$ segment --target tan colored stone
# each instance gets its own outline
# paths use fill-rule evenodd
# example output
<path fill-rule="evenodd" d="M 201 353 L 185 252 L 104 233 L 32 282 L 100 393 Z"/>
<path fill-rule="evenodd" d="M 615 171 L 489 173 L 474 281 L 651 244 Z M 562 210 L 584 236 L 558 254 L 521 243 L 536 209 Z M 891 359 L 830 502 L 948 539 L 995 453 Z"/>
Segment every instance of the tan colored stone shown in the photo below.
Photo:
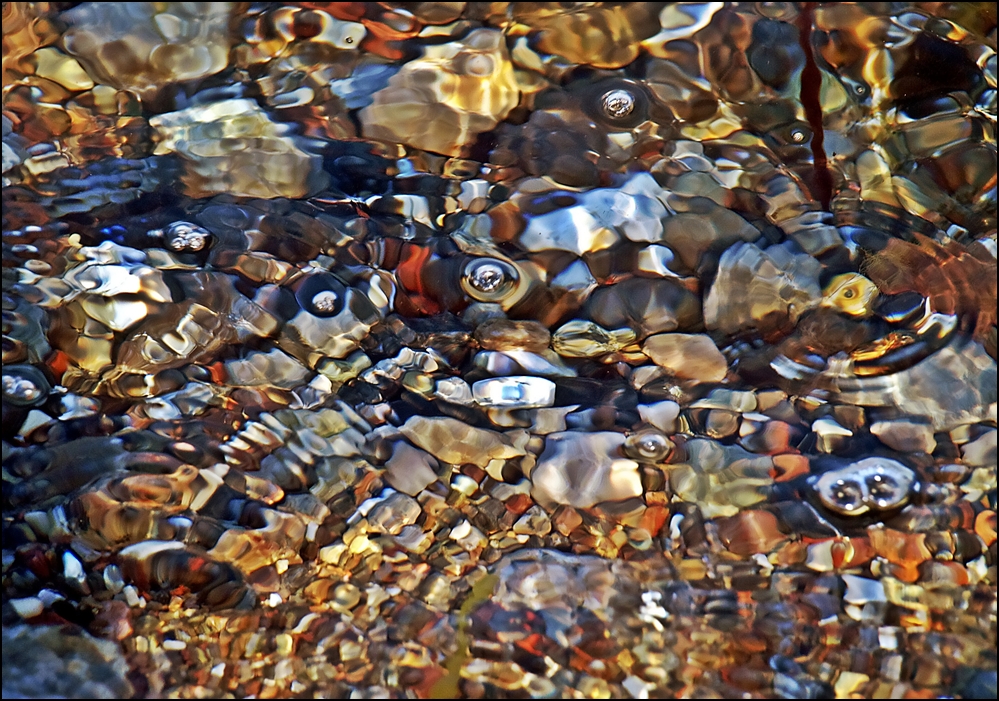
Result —
<path fill-rule="evenodd" d="M 230 99 L 206 105 L 199 105 L 153 117 L 149 121 L 159 137 L 155 155 L 179 154 L 183 164 L 183 173 L 178 182 L 184 194 L 194 197 L 203 197 L 224 192 L 235 196 L 270 198 L 279 197 L 300 198 L 316 192 L 326 183 L 326 177 L 322 172 L 322 160 L 318 154 L 308 150 L 308 140 L 292 135 L 288 125 L 275 122 L 251 99 Z"/>
<path fill-rule="evenodd" d="M 656 363 L 678 378 L 696 380 L 704 382 L 720 382 L 725 378 L 728 368 L 727 362 L 712 340 L 707 335 L 670 333 L 651 336 L 643 343 L 642 351 Z"/>
<path fill-rule="evenodd" d="M 484 468 L 492 459 L 504 459 L 522 456 L 526 450 L 516 445 L 505 435 L 498 432 L 469 426 L 461 421 L 447 417 L 427 417 L 413 416 L 399 430 L 406 438 L 444 463 L 459 464 L 471 463 Z"/>
<path fill-rule="evenodd" d="M 367 138 L 397 141 L 426 150 L 456 156 L 482 132 L 492 129 L 519 103 L 519 89 L 502 34 L 496 30 L 480 29 L 471 33 L 461 41 L 426 47 L 423 57 L 409 62 L 391 79 L 388 86 L 375 94 L 373 104 L 360 111 L 359 117 Z"/>
<path fill-rule="evenodd" d="M 870 428 L 871 432 L 884 444 L 896 450 L 904 452 L 915 452 L 932 453 L 937 444 L 933 434 L 932 427 L 925 423 L 908 420 L 896 420 L 876 422 Z"/>
<path fill-rule="evenodd" d="M 78 5 L 60 15 L 60 20 L 68 25 L 62 41 L 69 53 L 78 56 L 89 70 L 90 75 L 118 88 L 134 91 L 146 98 L 153 96 L 167 85 L 210 76 L 224 69 L 228 63 L 231 40 L 230 23 L 236 3 L 171 3 L 91 3 Z M 75 81 L 82 87 L 86 82 Z"/>

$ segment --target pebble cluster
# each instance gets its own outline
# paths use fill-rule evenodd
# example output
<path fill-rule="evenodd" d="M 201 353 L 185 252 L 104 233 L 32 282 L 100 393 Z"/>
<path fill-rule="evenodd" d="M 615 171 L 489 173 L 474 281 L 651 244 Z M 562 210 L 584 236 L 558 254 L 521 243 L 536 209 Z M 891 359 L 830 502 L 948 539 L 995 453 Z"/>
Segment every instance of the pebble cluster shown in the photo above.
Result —
<path fill-rule="evenodd" d="M 4 695 L 260 698 L 878 698 L 995 697 L 997 655 L 996 6 L 986 3 L 20 3 L 3 5 L 3 560 Z"/>

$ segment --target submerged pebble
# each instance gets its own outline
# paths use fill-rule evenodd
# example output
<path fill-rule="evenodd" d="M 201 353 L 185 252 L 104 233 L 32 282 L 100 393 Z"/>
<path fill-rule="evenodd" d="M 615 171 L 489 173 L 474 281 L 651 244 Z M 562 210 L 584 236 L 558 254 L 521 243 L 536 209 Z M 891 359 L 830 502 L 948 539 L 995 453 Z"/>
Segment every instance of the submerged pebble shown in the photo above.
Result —
<path fill-rule="evenodd" d="M 704 382 L 720 382 L 725 378 L 728 368 L 727 361 L 709 336 L 673 333 L 650 336 L 644 341 L 642 348 L 644 353 L 655 363 L 677 377 Z"/>
<path fill-rule="evenodd" d="M 495 30 L 481 29 L 468 34 L 462 41 L 427 47 L 422 58 L 410 62 L 389 79 L 389 85 L 374 95 L 372 104 L 361 110 L 359 117 L 368 138 L 402 142 L 424 150 L 456 156 L 460 154 L 464 145 L 480 133 L 491 129 L 518 104 L 519 88 L 502 35 Z M 434 125 L 429 130 L 424 127 L 428 124 Z"/>
<path fill-rule="evenodd" d="M 480 380 L 472 385 L 473 398 L 481 406 L 487 407 L 523 409 L 550 406 L 554 403 L 556 387 L 555 383 L 545 378 L 517 376 Z"/>
<path fill-rule="evenodd" d="M 625 442 L 624 436 L 615 433 L 601 432 L 593 433 L 563 432 L 548 435 L 545 439 L 545 447 L 530 475 L 533 495 L 542 505 L 563 504 L 584 509 L 605 501 L 617 501 L 642 495 L 642 488 L 636 462 L 617 453 Z"/>
<path fill-rule="evenodd" d="M 708 329 L 730 334 L 749 328 L 767 331 L 774 329 L 791 329 L 806 310 L 816 304 L 819 296 L 818 276 L 821 269 L 819 262 L 806 254 L 795 253 L 786 246 L 773 246 L 764 250 L 751 243 L 741 243 L 730 248 L 722 255 L 717 276 L 704 301 L 704 322 Z"/>

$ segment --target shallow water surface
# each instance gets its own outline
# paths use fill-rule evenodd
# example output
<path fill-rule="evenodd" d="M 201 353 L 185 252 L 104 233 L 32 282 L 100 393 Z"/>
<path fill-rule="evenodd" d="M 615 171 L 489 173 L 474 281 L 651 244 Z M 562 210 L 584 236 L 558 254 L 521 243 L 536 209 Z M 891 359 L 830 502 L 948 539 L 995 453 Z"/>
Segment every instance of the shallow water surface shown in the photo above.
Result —
<path fill-rule="evenodd" d="M 34 3 L 3 5 L 3 696 L 139 697 L 994 698 L 996 694 L 996 11 L 994 3 Z"/>

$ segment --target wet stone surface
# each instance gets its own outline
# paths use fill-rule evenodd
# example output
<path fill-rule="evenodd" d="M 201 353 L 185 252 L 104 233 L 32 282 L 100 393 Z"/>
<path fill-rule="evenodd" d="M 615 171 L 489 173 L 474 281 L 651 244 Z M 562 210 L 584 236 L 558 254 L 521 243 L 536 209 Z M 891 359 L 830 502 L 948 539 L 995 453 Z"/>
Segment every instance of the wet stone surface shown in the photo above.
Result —
<path fill-rule="evenodd" d="M 4 696 L 239 698 L 994 698 L 996 691 L 996 6 L 986 3 L 441 3 L 6 3 L 3 8 L 2 585 Z"/>

